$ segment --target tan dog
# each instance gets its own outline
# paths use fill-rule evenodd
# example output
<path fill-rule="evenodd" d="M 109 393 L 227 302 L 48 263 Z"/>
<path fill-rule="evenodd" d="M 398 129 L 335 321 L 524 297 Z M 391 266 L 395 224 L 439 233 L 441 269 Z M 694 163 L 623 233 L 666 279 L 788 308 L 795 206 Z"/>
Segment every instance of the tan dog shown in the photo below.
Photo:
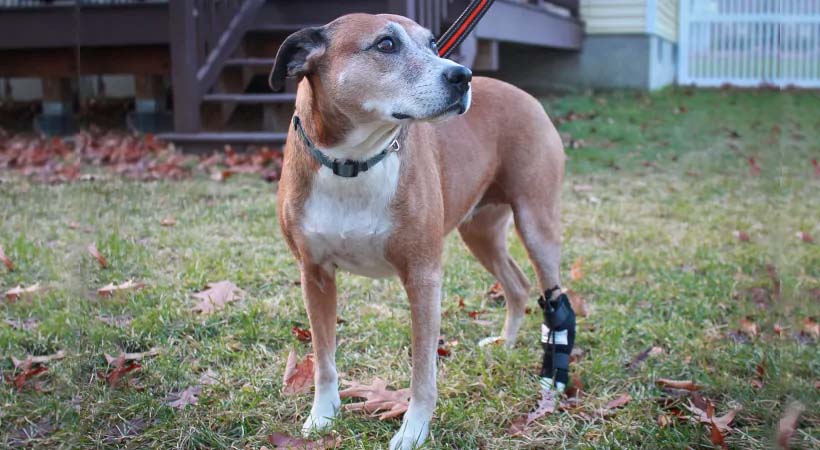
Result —
<path fill-rule="evenodd" d="M 541 291 L 559 284 L 560 227 L 559 222 L 559 199 L 565 156 L 560 138 L 538 101 L 515 87 L 493 79 L 472 77 L 467 69 L 437 55 L 433 33 L 402 16 L 353 14 L 342 17 L 322 27 L 305 29 L 291 35 L 280 47 L 270 81 L 274 90 L 282 89 L 286 76 L 304 77 L 297 88 L 296 113 L 302 128 L 290 127 L 278 195 L 280 226 L 300 266 L 304 301 L 312 330 L 316 368 L 314 403 L 302 431 L 308 433 L 328 427 L 340 408 L 335 360 L 337 294 L 335 276 L 337 269 L 372 277 L 398 275 L 408 295 L 412 324 L 412 361 L 411 402 L 401 427 L 390 443 L 390 449 L 408 449 L 425 442 L 437 399 L 436 382 L 437 341 L 439 336 L 443 240 L 456 227 L 472 253 L 502 284 L 507 300 L 506 320 L 501 336 L 509 346 L 515 341 L 530 291 L 528 280 L 507 252 L 506 237 L 512 218 L 537 273 Z M 337 175 L 314 155 L 314 149 L 330 159 L 366 161 L 387 149 L 384 158 L 352 178 L 350 170 Z"/>

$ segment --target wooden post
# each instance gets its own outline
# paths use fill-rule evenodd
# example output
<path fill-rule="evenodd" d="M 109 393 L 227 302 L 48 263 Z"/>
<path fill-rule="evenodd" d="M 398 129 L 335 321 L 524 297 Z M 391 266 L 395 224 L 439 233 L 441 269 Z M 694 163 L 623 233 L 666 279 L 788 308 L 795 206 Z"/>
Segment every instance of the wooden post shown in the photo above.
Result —
<path fill-rule="evenodd" d="M 43 78 L 42 83 L 43 90 L 42 103 L 42 113 L 35 118 L 34 128 L 39 132 L 48 135 L 63 135 L 72 133 L 76 131 L 76 121 L 74 117 L 74 84 L 72 78 Z"/>
<path fill-rule="evenodd" d="M 171 61 L 172 83 L 174 99 L 174 128 L 177 133 L 195 133 L 199 131 L 201 126 L 200 113 L 200 103 L 201 99 L 197 76 L 199 61 L 197 49 L 196 16 L 195 0 L 176 0 L 169 2 Z"/>

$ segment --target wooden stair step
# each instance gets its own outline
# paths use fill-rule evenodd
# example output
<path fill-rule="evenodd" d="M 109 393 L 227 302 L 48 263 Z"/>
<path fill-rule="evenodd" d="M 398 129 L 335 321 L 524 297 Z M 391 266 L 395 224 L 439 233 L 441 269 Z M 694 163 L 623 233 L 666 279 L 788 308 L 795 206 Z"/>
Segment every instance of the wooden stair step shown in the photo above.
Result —
<path fill-rule="evenodd" d="M 244 144 L 279 144 L 284 143 L 287 137 L 287 133 L 281 132 L 215 132 L 183 133 L 172 132 L 157 135 L 158 139 L 183 145 L 188 144 L 227 144 L 231 143 Z"/>
<path fill-rule="evenodd" d="M 265 24 L 253 26 L 247 31 L 251 33 L 256 32 L 272 33 L 293 32 L 298 31 L 304 28 L 321 26 L 323 24 Z"/>
<path fill-rule="evenodd" d="M 243 104 L 281 104 L 294 103 L 296 98 L 296 93 L 290 93 L 255 94 L 235 94 L 220 93 L 216 94 L 208 94 L 204 96 L 203 101 L 208 102 L 234 103 Z"/>
<path fill-rule="evenodd" d="M 226 60 L 226 66 L 251 66 L 256 67 L 263 66 L 271 68 L 275 62 L 275 58 L 255 58 L 249 57 L 247 58 L 234 58 Z"/>

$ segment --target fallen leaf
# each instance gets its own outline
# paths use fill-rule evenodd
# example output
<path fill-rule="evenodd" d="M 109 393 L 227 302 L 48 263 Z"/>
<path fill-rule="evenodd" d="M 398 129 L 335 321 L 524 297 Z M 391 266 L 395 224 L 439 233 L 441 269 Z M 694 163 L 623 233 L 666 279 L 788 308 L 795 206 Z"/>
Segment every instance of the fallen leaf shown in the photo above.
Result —
<path fill-rule="evenodd" d="M 28 287 L 24 288 L 19 285 L 11 289 L 5 293 L 5 298 L 10 301 L 15 301 L 25 296 L 33 295 L 41 291 L 41 286 L 37 283 Z"/>
<path fill-rule="evenodd" d="M 160 225 L 166 227 L 171 227 L 176 226 L 177 222 L 174 218 L 170 217 L 166 217 L 160 221 Z"/>
<path fill-rule="evenodd" d="M 806 408 L 801 403 L 797 402 L 792 402 L 787 407 L 783 415 L 778 422 L 777 439 L 778 444 L 782 449 L 787 450 L 791 447 L 789 443 L 797 427 L 800 416 Z"/>
<path fill-rule="evenodd" d="M 541 389 L 540 392 L 541 397 L 535 410 L 526 415 L 519 418 L 512 423 L 507 432 L 510 435 L 514 436 L 524 434 L 531 423 L 540 418 L 555 411 L 556 404 L 553 390 Z"/>
<path fill-rule="evenodd" d="M 115 444 L 132 437 L 140 435 L 145 429 L 148 423 L 145 419 L 138 417 L 133 419 L 125 421 L 108 429 L 104 434 L 103 441 L 108 444 Z"/>
<path fill-rule="evenodd" d="M 815 177 L 820 177 L 820 161 L 819 163 L 817 159 L 813 159 L 812 158 L 811 163 L 814 169 L 814 173 Z"/>
<path fill-rule="evenodd" d="M 755 373 L 755 377 L 752 379 L 751 384 L 755 389 L 761 389 L 764 385 L 763 379 L 765 375 L 765 360 L 763 360 L 757 364 Z"/>
<path fill-rule="evenodd" d="M 570 300 L 570 304 L 577 317 L 588 317 L 589 311 L 585 298 L 583 296 L 571 289 L 567 289 L 566 292 Z"/>
<path fill-rule="evenodd" d="M 297 363 L 296 358 L 296 352 L 292 349 L 289 354 L 283 377 L 283 384 L 282 393 L 285 395 L 294 395 L 309 390 L 313 384 L 314 368 L 313 353 L 308 353 L 301 362 Z"/>
<path fill-rule="evenodd" d="M 112 316 L 98 316 L 97 319 L 103 322 L 110 326 L 121 328 L 127 328 L 131 323 L 133 318 L 129 313 L 124 315 Z"/>
<path fill-rule="evenodd" d="M 753 157 L 747 157 L 747 162 L 749 166 L 749 171 L 751 176 L 757 176 L 761 174 L 761 169 L 758 165 L 755 158 Z"/>
<path fill-rule="evenodd" d="M 820 339 L 820 323 L 817 322 L 814 317 L 806 317 L 802 322 L 803 332 L 810 336 L 815 340 Z"/>
<path fill-rule="evenodd" d="M 572 281 L 580 281 L 583 277 L 583 269 L 582 271 L 583 258 L 579 258 L 575 260 L 571 267 L 570 273 L 570 277 Z"/>
<path fill-rule="evenodd" d="M 808 232 L 800 231 L 796 233 L 797 238 L 801 240 L 802 242 L 810 244 L 814 242 L 814 239 Z"/>
<path fill-rule="evenodd" d="M 458 302 L 457 304 L 459 309 L 464 309 L 465 307 L 465 302 L 463 298 L 459 296 L 458 298 Z"/>
<path fill-rule="evenodd" d="M 206 284 L 206 289 L 198 293 L 193 294 L 194 297 L 202 300 L 190 309 L 193 311 L 205 314 L 211 314 L 218 310 L 224 309 L 227 303 L 239 300 L 245 293 L 233 283 L 226 280 L 213 283 Z"/>
<path fill-rule="evenodd" d="M 201 392 L 203 388 L 199 385 L 194 385 L 179 392 L 170 394 L 165 403 L 172 408 L 183 409 L 189 405 L 196 405 L 198 401 L 198 396 Z"/>
<path fill-rule="evenodd" d="M 477 319 L 479 316 L 488 312 L 487 310 L 479 310 L 475 311 L 468 311 L 468 316 L 473 319 Z"/>
<path fill-rule="evenodd" d="M 340 398 L 364 398 L 366 401 L 355 403 L 350 403 L 343 406 L 346 411 L 362 411 L 371 414 L 381 411 L 385 411 L 377 417 L 381 420 L 385 420 L 400 417 L 408 409 L 410 398 L 410 390 L 406 388 L 397 390 L 391 390 L 387 389 L 387 382 L 378 378 L 374 378 L 373 382 L 369 385 L 365 385 L 355 382 L 342 380 L 342 384 L 350 387 L 339 392 Z"/>
<path fill-rule="evenodd" d="M 97 292 L 100 297 L 110 297 L 116 294 L 132 290 L 139 290 L 145 287 L 145 284 L 140 282 L 134 282 L 133 280 L 129 280 L 125 282 L 118 285 L 111 283 L 103 287 L 98 289 Z"/>
<path fill-rule="evenodd" d="M 306 342 L 310 342 L 312 339 L 312 332 L 308 329 L 303 329 L 297 326 L 292 326 L 291 332 L 299 341 Z"/>
<path fill-rule="evenodd" d="M 13 328 L 17 330 L 21 330 L 30 331 L 35 329 L 39 326 L 40 320 L 36 318 L 31 318 L 24 320 L 19 319 L 17 320 L 11 320 L 7 319 L 3 321 Z"/>
<path fill-rule="evenodd" d="M 73 221 L 69 221 L 67 225 L 69 229 L 74 230 L 76 230 L 80 228 L 82 226 L 77 222 Z"/>
<path fill-rule="evenodd" d="M 112 370 L 103 376 L 110 387 L 115 388 L 123 376 L 130 372 L 141 369 L 142 366 L 138 363 L 134 362 L 129 362 L 127 363 L 123 360 L 117 360 Z"/>
<path fill-rule="evenodd" d="M 487 293 L 488 297 L 492 300 L 498 302 L 503 302 L 505 298 L 504 295 L 503 289 L 500 282 L 495 282 L 490 288 Z"/>
<path fill-rule="evenodd" d="M 35 446 L 28 446 L 29 440 L 42 439 L 53 433 L 56 429 L 51 422 L 50 419 L 44 417 L 36 423 L 27 422 L 30 424 L 20 429 L 10 435 L 7 442 L 11 448 L 18 448 L 25 447 L 38 448 Z"/>
<path fill-rule="evenodd" d="M 275 446 L 274 449 L 289 450 L 323 450 L 334 449 L 341 446 L 341 437 L 337 434 L 326 436 L 314 441 L 308 440 L 301 438 L 294 438 L 282 433 L 274 433 L 268 437 L 268 441 Z"/>
<path fill-rule="evenodd" d="M 733 232 L 733 236 L 740 242 L 750 242 L 750 235 L 746 232 L 741 230 L 737 230 Z"/>
<path fill-rule="evenodd" d="M 696 391 L 700 389 L 693 381 L 689 380 L 673 380 L 664 378 L 660 378 L 655 381 L 659 386 L 664 387 L 676 389 L 680 389 L 690 391 Z"/>
<path fill-rule="evenodd" d="M 632 400 L 632 397 L 628 394 L 623 394 L 618 397 L 610 401 L 599 411 L 599 415 L 603 417 L 613 414 L 613 410 L 620 408 L 624 406 Z"/>
<path fill-rule="evenodd" d="M 754 338 L 758 336 L 759 332 L 757 325 L 747 316 L 742 318 L 739 323 L 740 327 L 740 331 L 749 337 Z"/>
<path fill-rule="evenodd" d="M 40 374 L 47 371 L 49 369 L 44 365 L 54 360 L 58 360 L 65 357 L 65 352 L 61 350 L 54 354 L 50 355 L 44 355 L 36 356 L 28 355 L 25 359 L 21 360 L 11 357 L 12 362 L 15 370 L 15 375 L 7 377 L 7 381 L 13 384 L 17 390 L 22 390 L 27 382 L 31 379 Z"/>
<path fill-rule="evenodd" d="M 15 369 L 22 368 L 24 369 L 32 366 L 33 365 L 46 364 L 52 361 L 57 360 L 63 359 L 65 357 L 65 353 L 62 349 L 54 354 L 48 355 L 44 355 L 36 356 L 28 355 L 25 359 L 21 360 L 14 357 L 11 357 L 13 365 Z"/>
<path fill-rule="evenodd" d="M 721 434 L 732 430 L 730 425 L 740 408 L 736 408 L 731 410 L 722 416 L 715 417 L 714 412 L 714 405 L 708 400 L 706 400 L 706 409 L 704 409 L 690 401 L 688 404 L 683 406 L 694 415 L 690 418 L 695 421 L 709 425 L 713 424 Z"/>
<path fill-rule="evenodd" d="M 0 259 L 9 272 L 14 270 L 14 265 L 12 261 L 6 255 L 2 246 L 0 246 Z"/>
<path fill-rule="evenodd" d="M 644 361 L 650 356 L 654 356 L 659 355 L 663 353 L 663 348 L 658 346 L 652 346 L 643 351 L 639 353 L 628 363 L 627 368 L 630 372 L 634 372 L 641 364 Z"/>
<path fill-rule="evenodd" d="M 218 373 L 214 371 L 210 368 L 209 368 L 200 375 L 199 382 L 202 385 L 212 385 L 220 383 Z"/>
<path fill-rule="evenodd" d="M 154 347 L 145 352 L 123 353 L 115 357 L 108 354 L 104 352 L 104 356 L 109 365 L 121 359 L 124 361 L 136 361 L 155 356 L 159 354 L 159 348 Z"/>
<path fill-rule="evenodd" d="M 102 269 L 108 267 L 108 263 L 105 257 L 99 252 L 97 247 L 95 243 L 88 244 L 87 250 L 91 256 L 95 258 L 98 262 Z"/>

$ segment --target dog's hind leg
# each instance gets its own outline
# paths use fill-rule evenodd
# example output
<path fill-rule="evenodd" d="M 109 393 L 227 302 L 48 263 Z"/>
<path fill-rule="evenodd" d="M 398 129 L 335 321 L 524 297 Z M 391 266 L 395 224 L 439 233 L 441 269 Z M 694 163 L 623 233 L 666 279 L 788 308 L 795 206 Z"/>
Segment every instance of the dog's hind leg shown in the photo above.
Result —
<path fill-rule="evenodd" d="M 335 361 L 336 339 L 336 286 L 334 273 L 330 273 L 320 266 L 305 263 L 301 275 L 301 283 L 303 291 L 303 298 L 310 322 L 315 362 L 314 382 L 315 386 L 314 400 L 310 415 L 303 425 L 302 433 L 306 436 L 329 427 L 339 410 L 341 404 L 338 389 L 338 377 Z"/>
<path fill-rule="evenodd" d="M 459 232 L 466 245 L 484 267 L 500 282 L 505 294 L 507 311 L 504 327 L 501 336 L 507 345 L 513 345 L 515 341 L 522 322 L 530 288 L 529 282 L 519 267 L 509 254 L 507 244 L 507 236 L 512 217 L 512 211 L 508 204 L 493 204 L 479 207 L 470 219 L 459 226 Z"/>

